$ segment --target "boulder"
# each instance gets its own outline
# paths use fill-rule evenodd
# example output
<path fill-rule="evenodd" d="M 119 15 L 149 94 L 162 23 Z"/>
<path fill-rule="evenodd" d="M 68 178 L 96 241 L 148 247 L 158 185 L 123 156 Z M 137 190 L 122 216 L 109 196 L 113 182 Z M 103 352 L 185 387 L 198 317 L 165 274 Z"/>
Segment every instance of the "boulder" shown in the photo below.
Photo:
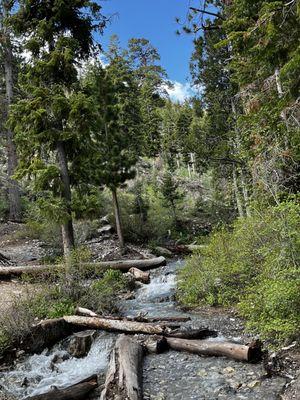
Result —
<path fill-rule="evenodd" d="M 67 350 L 70 355 L 77 358 L 81 358 L 87 355 L 95 338 L 96 334 L 96 330 L 86 330 L 74 334 L 70 342 Z"/>

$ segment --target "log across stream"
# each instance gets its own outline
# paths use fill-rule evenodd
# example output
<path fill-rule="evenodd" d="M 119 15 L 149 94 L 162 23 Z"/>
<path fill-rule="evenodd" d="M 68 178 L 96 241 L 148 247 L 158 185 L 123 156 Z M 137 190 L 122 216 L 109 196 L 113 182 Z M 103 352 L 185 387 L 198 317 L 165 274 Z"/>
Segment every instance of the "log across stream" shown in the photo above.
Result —
<path fill-rule="evenodd" d="M 196 315 L 185 313 L 177 307 L 173 297 L 176 283 L 175 271 L 184 264 L 179 261 L 152 271 L 150 283 L 140 285 L 134 299 L 123 301 L 120 307 L 123 316 L 134 317 L 139 316 L 138 321 L 128 318 L 131 323 L 126 325 L 128 329 L 137 328 L 139 333 L 143 332 L 143 323 L 149 324 L 151 332 L 141 341 L 139 336 L 122 336 L 120 328 L 120 320 L 112 320 L 111 324 L 103 321 L 110 331 L 97 330 L 87 356 L 78 358 L 70 356 L 68 349 L 70 338 L 64 339 L 51 349 L 45 349 L 42 353 L 20 358 L 12 371 L 0 373 L 0 399 L 1 388 L 20 399 L 31 397 L 38 399 L 56 399 L 80 398 L 73 395 L 76 389 L 78 396 L 83 392 L 83 398 L 88 399 L 87 391 L 97 386 L 93 399 L 104 399 L 124 399 L 118 396 L 126 391 L 131 394 L 130 400 L 152 400 L 159 398 L 166 400 L 237 399 L 276 399 L 285 382 L 283 378 L 262 379 L 264 372 L 261 364 L 251 364 L 229 358 L 236 346 L 227 345 L 227 357 L 216 357 L 226 339 L 222 334 L 232 341 L 239 341 L 241 332 L 234 316 L 218 314 L 214 315 Z M 166 335 L 166 331 L 155 328 L 162 325 L 169 326 L 179 325 L 183 328 L 197 328 L 205 326 L 216 329 L 219 333 L 219 337 L 209 337 L 205 341 L 197 340 L 187 341 L 181 335 L 173 337 Z M 84 325 L 89 321 L 93 322 L 91 326 L 86 325 L 83 329 L 97 329 L 97 323 L 92 319 L 98 316 L 89 315 L 75 321 L 73 316 L 69 322 L 80 321 Z M 241 359 L 245 359 L 248 349 L 242 346 L 237 349 Z M 119 347 L 115 347 L 114 358 L 108 359 L 118 339 Z M 149 353 L 141 352 L 139 345 L 133 343 L 142 343 L 143 348 L 147 347 Z M 207 357 L 198 356 L 205 353 L 216 356 Z M 101 377 L 96 384 L 94 374 Z M 49 392 L 50 397 L 41 394 Z M 167 347 L 171 347 L 170 351 L 165 351 Z M 68 396 L 61 397 L 62 392 Z M 110 372 L 106 374 L 108 367 Z"/>

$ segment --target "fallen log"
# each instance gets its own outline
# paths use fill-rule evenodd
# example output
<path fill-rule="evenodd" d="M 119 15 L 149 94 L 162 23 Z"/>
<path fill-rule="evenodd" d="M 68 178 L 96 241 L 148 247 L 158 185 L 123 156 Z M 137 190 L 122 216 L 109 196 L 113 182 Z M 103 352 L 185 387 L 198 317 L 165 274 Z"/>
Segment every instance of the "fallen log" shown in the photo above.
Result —
<path fill-rule="evenodd" d="M 86 308 L 81 307 L 77 307 L 75 310 L 75 315 L 93 317 L 105 318 L 106 319 L 121 320 L 132 321 L 149 323 L 160 322 L 186 322 L 192 319 L 189 317 L 173 317 L 169 316 L 163 317 L 147 317 L 142 315 L 134 316 L 136 317 L 129 316 L 125 317 L 113 316 L 101 316 L 93 311 Z"/>
<path fill-rule="evenodd" d="M 75 314 L 77 315 L 93 317 L 99 317 L 101 316 L 92 311 L 86 308 L 81 307 L 77 307 L 75 310 Z"/>
<path fill-rule="evenodd" d="M 177 244 L 177 245 L 170 246 L 172 245 L 166 246 L 166 247 L 168 250 L 175 254 L 190 254 L 196 251 L 198 251 L 202 250 L 205 246 L 206 245 L 197 245 L 193 244 L 189 245 Z"/>
<path fill-rule="evenodd" d="M 132 267 L 137 268 L 141 270 L 145 270 L 157 268 L 163 265 L 166 265 L 166 261 L 164 257 L 157 257 L 151 259 L 133 260 L 129 260 L 107 261 L 91 263 L 81 263 L 80 266 L 87 268 L 86 273 L 87 276 L 95 275 L 103 273 L 106 269 L 116 269 L 125 272 L 129 271 Z M 55 265 L 42 265 L 22 266 L 18 266 L 0 267 L 0 280 L 9 279 L 15 277 L 19 277 L 23 275 L 38 275 L 50 273 L 56 273 L 60 271 L 64 268 L 64 264 L 59 264 Z"/>
<path fill-rule="evenodd" d="M 152 337 L 148 337 L 145 341 L 144 339 L 143 343 L 142 343 L 148 353 L 153 354 L 158 354 L 162 353 L 167 350 L 169 349 L 168 344 L 166 338 L 163 336 L 150 336 Z"/>
<path fill-rule="evenodd" d="M 134 334 L 139 333 L 162 335 L 166 333 L 170 333 L 172 328 L 157 324 L 145 323 L 133 321 L 95 317 L 70 316 L 66 316 L 62 318 L 68 323 L 73 325 L 82 327 L 86 327 L 90 329 L 97 329 Z"/>
<path fill-rule="evenodd" d="M 175 338 L 171 338 L 167 337 L 167 342 L 170 348 L 174 350 L 182 351 L 186 351 L 188 352 L 206 356 L 225 356 L 237 360 L 242 361 L 246 361 L 251 362 L 258 361 L 261 356 L 261 349 L 256 344 L 250 345 L 246 345 L 228 342 L 224 342 L 203 340 L 190 340 Z"/>
<path fill-rule="evenodd" d="M 25 400 L 84 400 L 88 394 L 98 386 L 97 375 L 94 375 L 78 383 L 63 389 L 56 388 L 56 387 L 49 391 L 49 392 L 25 398 Z"/>
<path fill-rule="evenodd" d="M 135 280 L 143 283 L 146 284 L 150 283 L 150 272 L 148 271 L 141 271 L 140 269 L 133 267 L 129 269 L 129 273 L 133 276 Z"/>
<path fill-rule="evenodd" d="M 162 317 L 145 317 L 144 319 L 146 320 L 143 322 L 158 322 L 162 321 L 171 322 L 186 322 L 191 320 L 191 318 L 189 317 L 185 317 L 177 316 L 179 317 L 165 316 L 166 317 L 160 316 Z M 144 318 L 137 316 L 139 317 L 135 317 L 135 320 L 139 320 L 138 318 Z"/>
<path fill-rule="evenodd" d="M 205 339 L 208 337 L 214 337 L 218 336 L 216 331 L 205 328 L 192 329 L 188 328 L 178 328 L 180 329 L 175 329 L 168 333 L 166 333 L 166 336 L 176 338 L 189 339 Z"/>
<path fill-rule="evenodd" d="M 23 339 L 21 343 L 18 343 L 18 347 L 28 352 L 33 353 L 37 353 L 41 351 L 46 347 L 50 347 L 62 339 L 74 333 L 74 328 L 69 324 L 62 318 L 57 318 L 55 319 L 44 320 L 33 326 L 27 336 Z"/>
<path fill-rule="evenodd" d="M 142 392 L 142 371 L 143 349 L 140 344 L 127 336 L 121 335 L 117 340 L 115 347 L 112 351 L 104 388 L 101 394 L 100 400 L 142 400 L 143 395 Z"/>
<path fill-rule="evenodd" d="M 105 267 L 113 269 L 118 269 L 125 272 L 129 271 L 130 268 L 134 267 L 144 271 L 144 270 L 153 269 L 161 266 L 166 265 L 166 260 L 164 257 L 160 256 L 161 257 L 156 257 L 151 259 L 131 260 L 110 261 L 98 263 Z"/>

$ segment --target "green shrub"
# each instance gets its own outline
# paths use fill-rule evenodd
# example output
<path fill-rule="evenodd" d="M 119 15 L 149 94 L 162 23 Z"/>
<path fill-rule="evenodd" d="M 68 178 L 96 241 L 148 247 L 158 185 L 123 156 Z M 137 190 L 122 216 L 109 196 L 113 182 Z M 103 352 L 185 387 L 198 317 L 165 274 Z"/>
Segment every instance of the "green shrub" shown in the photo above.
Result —
<path fill-rule="evenodd" d="M 117 304 L 117 296 L 128 288 L 128 283 L 124 275 L 120 271 L 116 270 L 109 270 L 104 273 L 103 278 L 102 278 L 93 282 L 89 290 L 86 294 L 81 300 L 81 304 L 85 307 L 90 308 L 96 312 L 100 314 L 104 314 L 113 313 L 118 311 Z"/>
<path fill-rule="evenodd" d="M 259 330 L 264 336 L 271 336 L 277 340 L 293 337 L 297 332 L 296 327 L 299 322 L 300 311 L 299 302 L 300 297 L 296 289 L 300 279 L 300 207 L 296 202 L 288 201 L 277 206 L 263 211 L 253 209 L 251 217 L 237 220 L 231 230 L 223 228 L 213 233 L 208 241 L 207 246 L 189 260 L 179 276 L 178 291 L 178 298 L 185 305 L 193 306 L 201 304 L 220 305 L 226 306 L 239 304 L 240 313 L 248 319 L 248 328 Z"/>
<path fill-rule="evenodd" d="M 70 263 L 66 267 L 66 268 L 47 277 L 47 281 L 40 281 L 38 285 L 28 285 L 24 287 L 22 298 L 18 297 L 15 298 L 9 311 L 0 315 L 0 354 L 10 345 L 24 339 L 31 329 L 32 324 L 36 322 L 36 319 L 56 318 L 75 313 L 74 309 L 78 306 L 88 307 L 101 314 L 110 314 L 118 311 L 117 306 L 118 296 L 128 288 L 128 283 L 125 277 L 120 271 L 112 270 L 105 271 L 102 278 L 90 282 L 86 280 L 86 265 L 80 267 L 79 262 L 87 262 L 89 259 L 89 251 L 83 248 L 73 252 Z"/>

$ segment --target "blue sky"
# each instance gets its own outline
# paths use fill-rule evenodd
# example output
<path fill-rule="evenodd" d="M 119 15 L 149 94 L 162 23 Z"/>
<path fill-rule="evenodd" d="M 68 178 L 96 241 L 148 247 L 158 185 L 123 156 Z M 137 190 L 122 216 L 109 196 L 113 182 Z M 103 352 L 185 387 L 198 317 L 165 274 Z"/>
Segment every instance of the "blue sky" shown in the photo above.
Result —
<path fill-rule="evenodd" d="M 182 101 L 186 97 L 191 94 L 190 86 L 187 80 L 189 76 L 189 61 L 193 48 L 193 36 L 184 34 L 179 36 L 175 33 L 178 28 L 175 18 L 178 17 L 184 20 L 188 10 L 189 0 L 104 0 L 101 2 L 103 9 L 103 14 L 108 15 L 116 14 L 112 19 L 112 23 L 107 27 L 101 40 L 104 48 L 106 47 L 111 35 L 116 34 L 119 36 L 122 46 L 126 46 L 128 39 L 134 37 L 139 38 L 143 37 L 149 40 L 158 50 L 161 56 L 161 64 L 166 70 L 171 81 L 174 82 L 174 88 L 171 94 L 173 99 Z"/>

